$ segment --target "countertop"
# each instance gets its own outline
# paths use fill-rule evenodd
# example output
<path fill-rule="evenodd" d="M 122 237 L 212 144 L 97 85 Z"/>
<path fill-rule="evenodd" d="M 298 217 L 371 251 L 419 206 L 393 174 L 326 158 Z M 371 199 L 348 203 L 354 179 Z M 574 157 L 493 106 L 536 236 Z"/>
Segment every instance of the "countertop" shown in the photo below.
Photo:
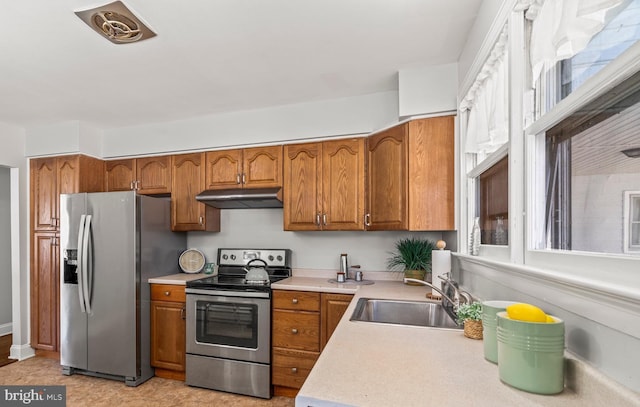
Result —
<path fill-rule="evenodd" d="M 182 285 L 186 285 L 186 282 L 203 278 L 209 275 L 202 273 L 180 273 L 176 274 L 152 278 L 147 281 L 152 284 L 159 284 Z"/>
<path fill-rule="evenodd" d="M 594 369 L 567 354 L 566 389 L 558 395 L 540 395 L 528 393 L 511 387 L 499 381 L 498 366 L 484 359 L 482 341 L 466 338 L 461 331 L 349 321 L 358 298 L 363 297 L 420 300 L 424 300 L 428 287 L 407 285 L 397 281 L 376 281 L 374 285 L 350 286 L 346 284 L 329 283 L 326 278 L 298 277 L 293 277 L 274 284 L 273 289 L 300 290 L 355 294 L 351 303 L 296 398 L 296 406 L 464 406 L 597 406 L 601 405 L 640 406 L 639 395 L 613 382 Z"/>

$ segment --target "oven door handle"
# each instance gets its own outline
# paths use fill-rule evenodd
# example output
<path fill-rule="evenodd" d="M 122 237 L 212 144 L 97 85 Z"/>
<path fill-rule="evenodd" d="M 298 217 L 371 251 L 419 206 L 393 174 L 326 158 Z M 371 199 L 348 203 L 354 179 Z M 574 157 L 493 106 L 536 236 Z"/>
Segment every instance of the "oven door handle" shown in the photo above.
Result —
<path fill-rule="evenodd" d="M 215 295 L 219 296 L 247 298 L 270 298 L 270 292 L 243 291 L 227 290 L 205 289 L 187 288 L 185 290 L 185 294 L 192 294 L 207 295 L 211 296 Z"/>

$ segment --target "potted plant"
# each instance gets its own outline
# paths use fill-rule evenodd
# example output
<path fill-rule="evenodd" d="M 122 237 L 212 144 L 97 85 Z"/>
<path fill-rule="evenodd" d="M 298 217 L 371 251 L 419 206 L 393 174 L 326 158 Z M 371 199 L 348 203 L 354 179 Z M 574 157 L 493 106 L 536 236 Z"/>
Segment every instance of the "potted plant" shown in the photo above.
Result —
<path fill-rule="evenodd" d="M 432 250 L 435 246 L 434 242 L 424 239 L 412 237 L 398 240 L 395 246 L 395 252 L 391 252 L 392 256 L 388 260 L 388 267 L 392 270 L 396 270 L 401 269 L 404 273 L 404 277 L 424 280 L 426 273 L 431 271 Z M 409 283 L 411 285 L 416 285 L 416 283 Z"/>
<path fill-rule="evenodd" d="M 482 333 L 483 329 L 482 322 L 482 304 L 479 302 L 474 302 L 469 304 L 463 304 L 458 307 L 457 312 L 458 322 L 464 324 L 464 336 L 474 339 L 483 339 Z"/>

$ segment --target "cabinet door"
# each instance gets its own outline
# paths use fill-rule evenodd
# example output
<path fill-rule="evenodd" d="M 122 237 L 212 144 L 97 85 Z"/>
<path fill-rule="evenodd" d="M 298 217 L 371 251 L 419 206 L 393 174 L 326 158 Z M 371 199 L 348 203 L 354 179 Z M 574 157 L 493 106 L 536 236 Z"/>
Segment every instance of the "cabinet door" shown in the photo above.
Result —
<path fill-rule="evenodd" d="M 151 301 L 151 365 L 155 367 L 177 371 L 185 371 L 186 334 L 185 304 L 178 302 L 171 302 Z"/>
<path fill-rule="evenodd" d="M 196 201 L 195 196 L 202 191 L 204 183 L 204 169 L 205 153 L 176 155 L 172 157 L 172 192 L 171 197 L 172 231 L 220 231 L 220 210 Z"/>
<path fill-rule="evenodd" d="M 209 190 L 231 188 L 240 188 L 242 171 L 242 150 L 223 150 L 221 151 L 210 151 L 206 153 L 206 163 L 205 190 Z"/>
<path fill-rule="evenodd" d="M 56 158 L 48 158 L 32 159 L 30 163 L 31 217 L 31 223 L 33 230 L 55 230 L 57 227 L 58 198 L 57 187 L 57 169 Z"/>
<path fill-rule="evenodd" d="M 57 181 L 58 179 L 57 187 L 58 195 L 63 194 L 77 193 L 80 192 L 79 188 L 80 172 L 80 160 L 78 155 L 66 156 L 56 158 L 57 172 Z"/>
<path fill-rule="evenodd" d="M 408 193 L 409 207 L 409 230 L 455 230 L 454 216 L 455 214 L 454 199 L 455 171 L 454 166 L 454 116 L 449 116 L 415 120 L 408 123 L 409 155 L 409 189 Z"/>
<path fill-rule="evenodd" d="M 167 194 L 171 193 L 171 156 L 161 156 L 157 157 L 138 158 L 135 165 L 136 171 L 136 180 L 137 182 L 135 186 L 139 194 Z"/>
<path fill-rule="evenodd" d="M 58 237 L 55 232 L 37 232 L 33 235 L 31 255 L 31 272 L 30 276 L 31 286 L 31 346 L 37 349 L 57 352 L 59 340 L 58 326 L 59 316 L 59 272 Z"/>
<path fill-rule="evenodd" d="M 323 210 L 322 215 L 322 230 L 364 230 L 365 186 L 365 138 L 358 139 L 349 139 L 324 142 L 322 147 L 323 155 L 322 167 L 323 171 L 322 184 Z"/>
<path fill-rule="evenodd" d="M 319 230 L 322 204 L 321 190 L 322 164 L 322 143 L 307 143 L 309 144 L 289 145 L 284 145 L 284 199 L 283 203 L 284 217 L 284 230 Z"/>
<path fill-rule="evenodd" d="M 368 138 L 368 201 L 369 225 L 366 227 L 370 230 L 408 230 L 407 174 L 408 170 L 408 156 L 407 125 L 400 125 Z"/>
<path fill-rule="evenodd" d="M 243 186 L 247 188 L 278 187 L 282 187 L 282 166 L 283 146 L 271 146 L 267 147 L 250 148 L 243 150 L 243 167 L 242 178 Z"/>
<path fill-rule="evenodd" d="M 105 165 L 106 169 L 105 189 L 107 192 L 114 191 L 126 191 L 134 189 L 134 182 L 136 179 L 136 159 L 125 159 L 123 160 L 117 160 L 107 161 Z"/>
<path fill-rule="evenodd" d="M 272 323 L 272 347 L 277 348 L 293 349 L 300 350 L 318 352 L 320 351 L 320 316 L 318 312 L 296 311 L 274 309 L 272 313 L 273 318 Z"/>
<path fill-rule="evenodd" d="M 353 297 L 352 295 L 342 294 L 322 293 L 321 331 L 321 350 L 323 349 L 343 316 Z"/>

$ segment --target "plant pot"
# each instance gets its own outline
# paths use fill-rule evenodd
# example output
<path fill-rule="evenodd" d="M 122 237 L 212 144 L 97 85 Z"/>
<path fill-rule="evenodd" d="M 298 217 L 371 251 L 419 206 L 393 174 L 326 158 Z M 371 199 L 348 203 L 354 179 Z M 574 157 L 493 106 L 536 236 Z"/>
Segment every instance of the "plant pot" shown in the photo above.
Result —
<path fill-rule="evenodd" d="M 404 273 L 404 277 L 407 278 L 411 278 L 420 280 L 424 280 L 426 274 L 426 270 L 405 270 Z M 420 285 L 422 284 L 411 282 L 407 282 L 404 284 L 411 285 Z"/>
<path fill-rule="evenodd" d="M 474 320 L 468 319 L 464 321 L 464 335 L 469 338 L 474 339 L 483 339 L 483 328 L 481 320 Z"/>

